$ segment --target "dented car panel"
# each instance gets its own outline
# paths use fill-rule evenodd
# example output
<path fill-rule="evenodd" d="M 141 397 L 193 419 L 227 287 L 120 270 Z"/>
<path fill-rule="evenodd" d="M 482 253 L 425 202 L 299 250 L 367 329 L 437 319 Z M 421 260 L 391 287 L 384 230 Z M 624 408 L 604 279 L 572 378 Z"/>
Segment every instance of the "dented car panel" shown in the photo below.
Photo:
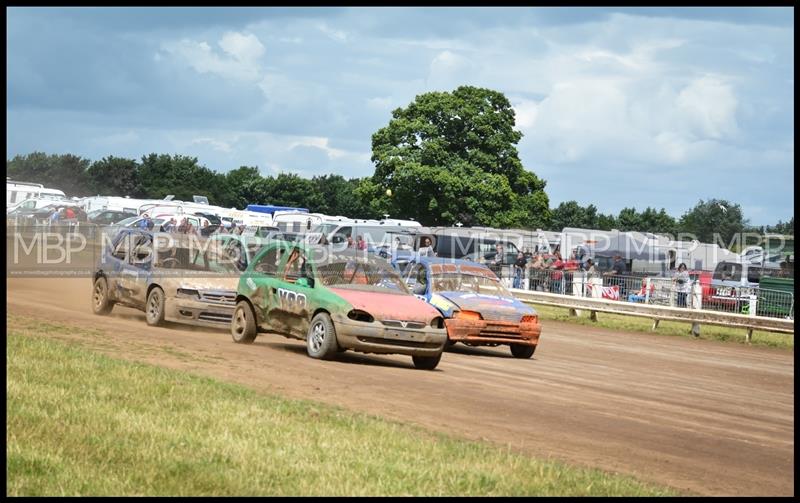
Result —
<path fill-rule="evenodd" d="M 312 319 L 320 312 L 328 313 L 333 323 L 339 347 L 365 353 L 400 354 L 415 356 L 436 356 L 441 354 L 447 339 L 442 317 L 438 311 L 409 293 L 396 273 L 382 263 L 354 253 L 341 253 L 329 252 L 322 247 L 303 243 L 275 242 L 264 247 L 253 259 L 239 281 L 238 298 L 248 300 L 254 309 L 259 332 L 273 332 L 286 337 L 306 340 Z M 373 267 L 383 267 L 391 277 L 379 279 L 369 277 Z"/>
<path fill-rule="evenodd" d="M 164 320 L 174 322 L 223 329 L 229 326 L 235 306 L 236 291 L 238 276 L 233 269 L 226 272 L 201 270 L 200 261 L 191 268 L 183 268 L 176 258 L 167 256 L 171 261 L 158 260 L 158 244 L 154 245 L 160 234 L 136 229 L 122 229 L 104 251 L 94 275 L 95 279 L 102 276 L 106 279 L 108 287 L 108 299 L 113 303 L 145 311 L 148 296 L 155 287 L 164 292 Z M 174 243 L 177 248 L 192 246 L 178 238 Z M 203 254 L 203 240 L 198 240 L 197 253 Z"/>
<path fill-rule="evenodd" d="M 404 272 L 404 279 L 417 296 L 424 299 L 439 310 L 444 318 L 450 343 L 460 342 L 471 345 L 512 345 L 537 347 L 541 331 L 541 327 L 535 309 L 513 297 L 500 283 L 495 274 L 485 265 L 460 260 L 421 257 L 419 263 L 411 264 Z"/>

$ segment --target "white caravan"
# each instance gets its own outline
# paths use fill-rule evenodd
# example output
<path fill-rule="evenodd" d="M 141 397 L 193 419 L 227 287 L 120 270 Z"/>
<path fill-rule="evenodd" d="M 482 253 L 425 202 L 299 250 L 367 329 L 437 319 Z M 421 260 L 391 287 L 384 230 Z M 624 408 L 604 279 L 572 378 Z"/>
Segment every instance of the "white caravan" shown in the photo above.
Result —
<path fill-rule="evenodd" d="M 38 199 L 65 200 L 66 197 L 63 191 L 57 189 L 45 188 L 42 184 L 34 183 L 13 181 L 7 178 L 7 207 L 29 199 Z"/>

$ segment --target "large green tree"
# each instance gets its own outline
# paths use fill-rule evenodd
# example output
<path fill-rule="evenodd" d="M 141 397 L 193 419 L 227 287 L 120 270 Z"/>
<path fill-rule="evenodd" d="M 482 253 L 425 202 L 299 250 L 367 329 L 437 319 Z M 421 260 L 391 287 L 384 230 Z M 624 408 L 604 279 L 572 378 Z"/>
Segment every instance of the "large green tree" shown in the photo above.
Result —
<path fill-rule="evenodd" d="M 550 217 L 548 199 L 544 191 L 545 182 L 522 166 L 516 146 L 523 134 L 515 129 L 515 113 L 508 100 L 501 92 L 463 85 L 452 92 L 431 92 L 420 95 L 407 107 L 394 110 L 390 123 L 372 136 L 372 161 L 377 165 L 373 177 L 359 186 L 358 191 L 374 213 L 387 213 L 396 218 L 413 218 L 427 225 L 451 225 L 459 221 L 465 225 L 509 226 L 534 228 L 548 225 Z"/>
<path fill-rule="evenodd" d="M 732 203 L 726 200 L 712 199 L 707 201 L 700 200 L 696 206 L 684 214 L 681 218 L 678 227 L 681 233 L 688 233 L 693 236 L 680 236 L 685 239 L 691 239 L 694 235 L 700 242 L 709 243 L 716 243 L 727 248 L 736 247 L 737 243 L 736 237 L 745 230 L 747 222 L 743 217 L 740 205 Z"/>
<path fill-rule="evenodd" d="M 181 155 L 151 154 L 143 156 L 139 171 L 139 176 L 141 191 L 141 196 L 160 199 L 169 194 L 175 195 L 175 199 L 191 201 L 193 195 L 208 195 L 212 204 L 219 202 L 219 196 L 224 193 L 224 175 L 219 175 L 207 168 L 198 164 L 197 158 Z"/>
<path fill-rule="evenodd" d="M 99 161 L 93 162 L 87 171 L 87 180 L 88 190 L 95 195 L 124 196 L 131 196 L 140 193 L 139 180 L 139 165 L 136 160 L 109 156 Z"/>
<path fill-rule="evenodd" d="M 314 211 L 330 215 L 336 215 L 349 216 L 353 218 L 377 218 L 381 215 L 376 215 L 368 205 L 364 204 L 356 191 L 360 182 L 359 178 L 346 179 L 340 175 L 332 174 L 312 177 L 313 191 L 315 196 L 313 201 L 309 201 L 309 207 Z"/>
<path fill-rule="evenodd" d="M 91 161 L 72 154 L 57 154 L 49 155 L 42 152 L 35 152 L 22 156 L 18 155 L 7 161 L 7 176 L 14 180 L 27 182 L 40 183 L 49 188 L 61 189 L 68 196 L 84 196 L 89 195 L 87 170 Z"/>

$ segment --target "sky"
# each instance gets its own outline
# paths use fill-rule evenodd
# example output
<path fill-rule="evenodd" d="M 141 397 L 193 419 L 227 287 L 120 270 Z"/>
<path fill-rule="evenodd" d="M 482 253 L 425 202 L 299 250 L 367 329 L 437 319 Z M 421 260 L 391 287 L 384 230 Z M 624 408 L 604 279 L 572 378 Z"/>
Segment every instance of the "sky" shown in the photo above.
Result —
<path fill-rule="evenodd" d="M 524 167 L 546 181 L 551 208 L 568 199 L 616 215 L 623 207 L 656 207 L 678 218 L 701 200 L 716 198 L 738 203 L 752 225 L 770 225 L 794 215 L 794 29 L 794 8 L 591 8 L 587 7 L 347 8 L 136 8 L 63 7 L 59 8 L 7 8 L 7 159 L 37 151 L 53 154 L 73 153 L 95 161 L 110 155 L 138 159 L 152 152 L 195 156 L 201 164 L 222 173 L 243 166 L 257 166 L 262 174 L 295 173 L 305 177 L 331 173 L 352 177 L 372 176 L 371 135 L 389 123 L 393 109 L 407 106 L 417 95 L 432 91 L 451 91 L 463 84 L 504 92 L 516 112 L 516 128 L 524 134 L 517 148 Z"/>

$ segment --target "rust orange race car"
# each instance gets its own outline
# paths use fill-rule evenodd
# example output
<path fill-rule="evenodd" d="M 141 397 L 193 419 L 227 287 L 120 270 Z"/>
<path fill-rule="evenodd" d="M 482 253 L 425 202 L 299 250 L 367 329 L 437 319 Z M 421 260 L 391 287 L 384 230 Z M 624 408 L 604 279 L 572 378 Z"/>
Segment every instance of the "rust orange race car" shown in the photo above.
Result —
<path fill-rule="evenodd" d="M 411 294 L 395 270 L 384 261 L 368 257 L 365 252 L 349 251 L 336 253 L 326 247 L 277 241 L 262 248 L 249 264 L 239 281 L 236 307 L 231 326 L 232 339 L 238 343 L 251 343 L 260 332 L 273 332 L 287 337 L 306 340 L 308 356 L 320 359 L 331 359 L 339 352 L 349 349 L 366 353 L 411 355 L 416 368 L 431 370 L 438 366 L 447 338 L 443 317 L 438 311 Z"/>
<path fill-rule="evenodd" d="M 459 342 L 474 346 L 486 346 L 509 345 L 513 356 L 519 358 L 531 358 L 538 344 L 541 328 L 535 309 L 514 298 L 497 277 L 487 266 L 469 261 L 442 258 L 420 257 L 416 263 L 412 262 L 404 271 L 404 280 L 416 295 L 435 307 L 444 315 L 450 345 Z"/>

